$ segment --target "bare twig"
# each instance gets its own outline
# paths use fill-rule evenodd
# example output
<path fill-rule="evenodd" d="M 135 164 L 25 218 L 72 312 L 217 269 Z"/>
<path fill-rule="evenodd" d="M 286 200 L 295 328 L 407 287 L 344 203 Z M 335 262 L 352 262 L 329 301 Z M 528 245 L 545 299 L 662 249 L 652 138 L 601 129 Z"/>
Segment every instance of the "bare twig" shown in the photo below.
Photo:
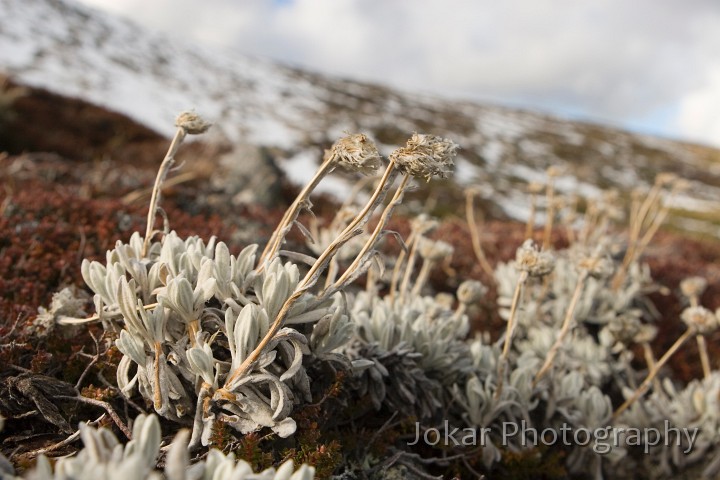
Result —
<path fill-rule="evenodd" d="M 494 278 L 494 272 L 488 261 L 481 244 L 479 233 L 479 226 L 475 219 L 474 206 L 474 193 L 471 189 L 466 192 L 466 215 L 468 226 L 470 233 L 473 250 L 482 268 L 491 280 Z"/>
<path fill-rule="evenodd" d="M 50 453 L 75 442 L 80 437 L 80 430 L 78 430 L 63 440 L 52 445 L 21 454 L 22 457 L 30 459 L 40 455 Z M 91 422 L 86 422 L 86 425 L 98 425 L 104 418 L 108 414 L 104 413 L 97 419 Z"/>
<path fill-rule="evenodd" d="M 54 398 L 68 400 L 72 400 L 102 408 L 107 412 L 114 422 L 127 438 L 128 440 L 132 440 L 132 434 L 128 427 L 123 422 L 112 407 L 111 405 L 106 402 L 82 396 L 83 395 L 73 396 L 66 396 L 62 395 Z"/>
<path fill-rule="evenodd" d="M 95 345 L 96 353 L 91 360 L 82 373 L 74 387 L 79 393 L 80 386 L 92 367 L 99 361 L 100 353 L 99 341 L 98 340 L 93 333 L 89 331 L 89 333 L 93 340 Z"/>
<path fill-rule="evenodd" d="M 612 415 L 612 419 L 615 419 L 635 402 L 645 394 L 649 388 L 654 378 L 656 377 L 660 370 L 675 352 L 695 333 L 694 329 L 690 328 L 683 333 L 649 371 L 647 377 L 635 391 L 632 396 L 627 399 Z"/>
<path fill-rule="evenodd" d="M 523 288 L 528 278 L 528 271 L 521 271 L 517 281 L 513 297 L 505 335 L 502 353 L 498 361 L 498 372 L 497 370 L 498 380 L 497 387 L 494 395 L 495 399 L 499 399 L 503 389 L 505 371 L 510 348 L 516 325 L 516 318 L 517 308 L 520 302 L 520 296 Z"/>
<path fill-rule="evenodd" d="M 557 354 L 573 324 L 574 312 L 581 295 L 585 281 L 588 275 L 588 271 L 583 269 L 580 273 L 572 298 L 569 305 L 558 336 L 547 355 L 544 363 L 536 375 L 533 381 L 533 386 L 537 385 L 539 381 L 547 372 L 550 368 Z"/>

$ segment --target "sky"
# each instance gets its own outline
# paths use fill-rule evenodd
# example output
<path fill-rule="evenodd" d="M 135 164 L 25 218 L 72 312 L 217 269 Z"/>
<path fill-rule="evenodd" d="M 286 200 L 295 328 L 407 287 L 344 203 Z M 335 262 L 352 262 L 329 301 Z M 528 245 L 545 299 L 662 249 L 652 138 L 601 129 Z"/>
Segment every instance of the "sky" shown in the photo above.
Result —
<path fill-rule="evenodd" d="M 412 91 L 499 104 L 624 127 L 635 131 L 720 146 L 720 1 L 712 0 L 239 0 L 80 0 L 87 4 L 123 15 L 146 27 L 214 46 L 234 48 L 242 52 L 348 78 L 375 82 Z"/>

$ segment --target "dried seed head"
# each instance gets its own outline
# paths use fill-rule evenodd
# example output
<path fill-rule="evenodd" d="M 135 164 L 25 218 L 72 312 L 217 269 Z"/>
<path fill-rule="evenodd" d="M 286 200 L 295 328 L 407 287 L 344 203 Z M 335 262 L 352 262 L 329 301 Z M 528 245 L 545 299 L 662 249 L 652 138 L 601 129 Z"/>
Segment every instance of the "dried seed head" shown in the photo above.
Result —
<path fill-rule="evenodd" d="M 553 177 L 557 177 L 561 175 L 563 170 L 559 167 L 554 165 L 549 167 L 546 171 L 547 176 L 552 178 Z"/>
<path fill-rule="evenodd" d="M 630 312 L 618 316 L 610 321 L 607 326 L 608 330 L 615 340 L 623 344 L 628 345 L 634 342 L 642 332 L 643 328 L 643 324 L 638 317 Z"/>
<path fill-rule="evenodd" d="M 488 289 L 481 282 L 474 280 L 467 280 L 460 284 L 457 290 L 457 299 L 463 304 L 467 305 L 479 302 L 487 292 Z"/>
<path fill-rule="evenodd" d="M 421 235 L 434 231 L 438 226 L 439 224 L 437 220 L 424 213 L 422 213 L 410 221 L 411 229 Z"/>
<path fill-rule="evenodd" d="M 720 321 L 716 315 L 711 311 L 701 306 L 697 306 L 687 308 L 682 312 L 681 317 L 682 321 L 690 328 L 695 330 L 697 333 L 704 334 L 710 333 L 720 327 Z"/>
<path fill-rule="evenodd" d="M 680 286 L 681 291 L 684 296 L 689 299 L 698 299 L 702 295 L 705 290 L 707 286 L 707 281 L 703 278 L 698 276 L 694 276 L 685 279 L 681 281 Z"/>
<path fill-rule="evenodd" d="M 345 136 L 336 142 L 331 149 L 331 153 L 335 155 L 341 165 L 352 170 L 359 171 L 365 174 L 373 173 L 381 164 L 381 157 L 374 143 L 364 134 L 359 133 Z"/>
<path fill-rule="evenodd" d="M 176 119 L 175 126 L 183 129 L 188 134 L 201 134 L 207 131 L 212 124 L 204 120 L 201 116 L 194 112 L 190 111 L 181 113 Z"/>
<path fill-rule="evenodd" d="M 648 343 L 652 342 L 655 338 L 657 334 L 657 329 L 655 326 L 647 324 L 641 324 L 640 328 L 633 339 L 634 343 Z"/>
<path fill-rule="evenodd" d="M 527 189 L 528 193 L 533 194 L 538 194 L 543 192 L 545 188 L 545 185 L 539 182 L 538 182 L 532 181 L 534 182 L 530 182 L 527 186 Z"/>
<path fill-rule="evenodd" d="M 453 305 L 454 301 L 454 297 L 450 294 L 446 292 L 440 292 L 435 295 L 434 299 L 436 304 L 440 307 L 447 309 L 451 309 Z"/>
<path fill-rule="evenodd" d="M 676 181 L 678 177 L 675 173 L 669 172 L 660 172 L 656 177 L 654 182 L 658 185 L 668 185 Z"/>
<path fill-rule="evenodd" d="M 451 141 L 437 136 L 414 133 L 405 146 L 396 150 L 390 155 L 390 159 L 394 162 L 401 171 L 417 177 L 424 177 L 428 182 L 432 176 L 438 176 L 445 179 L 454 164 L 453 159 L 459 146 Z"/>
<path fill-rule="evenodd" d="M 580 260 L 579 264 L 579 268 L 587 270 L 589 275 L 594 278 L 601 279 L 609 278 L 614 273 L 614 262 L 607 256 L 589 256 L 591 257 L 586 257 Z"/>
<path fill-rule="evenodd" d="M 443 241 L 434 241 L 424 237 L 420 237 L 418 240 L 418 250 L 422 258 L 431 261 L 440 261 L 453 254 L 454 248 L 449 244 Z"/>
<path fill-rule="evenodd" d="M 516 253 L 516 257 L 515 268 L 521 271 L 526 271 L 530 276 L 539 277 L 551 273 L 555 265 L 555 259 L 551 253 L 544 251 L 541 252 L 531 239 L 527 239 L 518 249 Z"/>

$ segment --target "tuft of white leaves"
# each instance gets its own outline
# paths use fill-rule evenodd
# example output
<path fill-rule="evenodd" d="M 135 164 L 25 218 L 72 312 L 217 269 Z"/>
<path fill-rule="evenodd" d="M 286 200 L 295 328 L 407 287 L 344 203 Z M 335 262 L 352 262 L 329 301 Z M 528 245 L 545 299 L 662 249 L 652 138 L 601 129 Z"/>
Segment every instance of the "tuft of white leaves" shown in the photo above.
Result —
<path fill-rule="evenodd" d="M 310 398 L 309 381 L 303 365 L 303 357 L 310 353 L 308 336 L 292 327 L 316 323 L 337 311 L 326 301 L 318 301 L 308 295 L 300 298 L 289 312 L 285 328 L 279 330 L 258 360 L 246 375 L 230 377 L 256 348 L 270 329 L 270 325 L 300 281 L 297 265 L 276 259 L 259 275 L 254 268 L 257 245 L 248 246 L 237 256 L 231 255 L 226 245 L 212 239 L 207 244 L 197 237 L 181 240 L 173 231 L 162 238 L 162 242 L 151 243 L 148 257 L 141 257 L 142 238 L 134 234 L 128 244 L 119 243 L 106 255 L 107 263 L 82 262 L 83 277 L 95 293 L 95 301 L 102 318 L 119 318 L 123 320 L 116 344 L 123 355 L 117 370 L 118 385 L 127 396 L 137 389 L 162 417 L 177 421 L 195 418 L 192 444 L 207 443 L 216 419 L 222 420 L 244 434 L 269 426 L 282 436 L 294 434 L 296 424 L 289 416 L 296 400 Z M 349 339 L 347 322 L 337 320 L 328 327 L 329 337 L 322 342 L 315 336 L 319 354 L 328 353 Z"/>
<path fill-rule="evenodd" d="M 39 457 L 35 468 L 27 477 L 36 480 L 96 480 L 100 479 L 117 480 L 133 479 L 142 480 L 188 480 L 200 478 L 218 480 L 228 479 L 239 480 L 313 480 L 315 471 L 313 467 L 303 464 L 296 471 L 291 460 L 286 462 L 276 469 L 272 468 L 256 473 L 247 462 L 235 459 L 234 454 L 226 455 L 216 449 L 211 449 L 206 457 L 191 466 L 188 454 L 188 430 L 181 430 L 170 444 L 165 462 L 164 475 L 155 470 L 161 442 L 161 433 L 158 418 L 154 415 L 140 415 L 134 420 L 133 439 L 123 446 L 111 432 L 104 428 L 96 429 L 80 423 L 80 435 L 85 447 L 75 455 L 58 459 L 53 468 L 44 454 Z"/>

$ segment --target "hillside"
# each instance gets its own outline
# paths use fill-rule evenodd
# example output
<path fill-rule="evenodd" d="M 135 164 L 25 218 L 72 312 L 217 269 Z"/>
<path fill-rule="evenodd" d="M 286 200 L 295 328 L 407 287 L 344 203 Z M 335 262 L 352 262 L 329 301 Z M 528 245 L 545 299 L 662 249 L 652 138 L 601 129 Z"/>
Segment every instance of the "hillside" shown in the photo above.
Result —
<path fill-rule="evenodd" d="M 386 153 L 414 131 L 427 131 L 451 138 L 462 147 L 453 184 L 437 194 L 447 202 L 460 197 L 457 187 L 478 186 L 488 216 L 524 220 L 530 209 L 524 183 L 545 180 L 545 169 L 555 164 L 563 174 L 555 180 L 559 191 L 596 199 L 606 187 L 627 191 L 650 184 L 658 171 L 674 171 L 691 182 L 690 192 L 673 200 L 676 214 L 669 222 L 680 228 L 718 237 L 720 232 L 720 152 L 711 148 L 633 134 L 611 128 L 565 120 L 529 112 L 418 95 L 369 84 L 325 76 L 226 51 L 213 50 L 181 39 L 171 39 L 149 32 L 129 22 L 64 0 L 0 0 L 4 20 L 0 25 L 0 70 L 19 82 L 83 99 L 129 116 L 166 136 L 171 133 L 172 120 L 178 111 L 191 107 L 216 123 L 215 140 L 224 138 L 235 144 L 251 144 L 270 148 L 273 157 L 296 183 L 303 180 L 324 149 L 343 131 L 365 131 L 375 138 Z M 338 194 L 346 189 L 342 181 L 332 180 L 322 183 L 321 190 Z"/>

